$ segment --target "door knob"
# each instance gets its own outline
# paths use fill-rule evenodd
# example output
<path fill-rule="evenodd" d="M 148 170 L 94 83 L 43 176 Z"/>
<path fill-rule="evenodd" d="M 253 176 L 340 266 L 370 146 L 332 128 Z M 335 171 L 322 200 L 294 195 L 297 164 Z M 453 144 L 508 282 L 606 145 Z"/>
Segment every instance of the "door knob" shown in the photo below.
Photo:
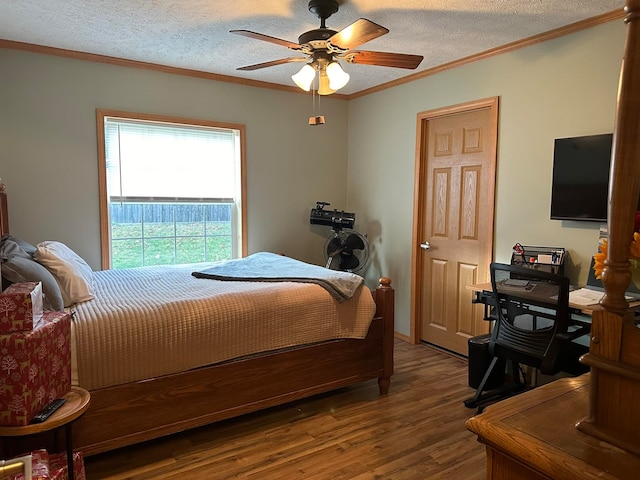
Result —
<path fill-rule="evenodd" d="M 424 242 L 420 244 L 420 247 L 424 250 L 428 250 L 430 249 L 430 245 L 429 242 Z"/>

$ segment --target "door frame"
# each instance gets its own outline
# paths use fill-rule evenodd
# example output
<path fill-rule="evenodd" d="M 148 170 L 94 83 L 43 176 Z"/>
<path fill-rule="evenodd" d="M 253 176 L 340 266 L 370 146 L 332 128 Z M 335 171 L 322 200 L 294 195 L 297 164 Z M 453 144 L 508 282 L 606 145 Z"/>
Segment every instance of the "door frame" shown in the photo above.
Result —
<path fill-rule="evenodd" d="M 490 108 L 492 138 L 496 140 L 492 147 L 496 166 L 497 164 L 499 98 L 499 97 L 495 96 L 417 113 L 416 130 L 416 152 L 414 174 L 414 197 L 412 231 L 411 282 L 410 296 L 411 300 L 410 311 L 410 342 L 414 344 L 421 343 L 421 326 L 422 302 L 423 280 L 422 276 L 424 255 L 420 252 L 421 235 L 424 230 L 424 211 L 423 207 L 426 193 L 426 179 L 422 178 L 427 169 L 426 161 L 429 146 L 427 125 L 430 120 L 449 115 L 469 112 L 485 108 Z M 495 199 L 495 183 L 489 186 L 492 190 L 490 197 Z M 492 250 L 495 243 L 495 222 L 493 223 Z"/>

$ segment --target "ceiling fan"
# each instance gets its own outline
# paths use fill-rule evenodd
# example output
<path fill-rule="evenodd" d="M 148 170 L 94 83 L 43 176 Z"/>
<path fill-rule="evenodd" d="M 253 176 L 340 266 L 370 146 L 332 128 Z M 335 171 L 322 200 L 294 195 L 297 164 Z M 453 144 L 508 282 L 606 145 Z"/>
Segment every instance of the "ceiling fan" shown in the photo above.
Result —
<path fill-rule="evenodd" d="M 321 95 L 330 95 L 348 83 L 349 76 L 338 63 L 342 60 L 348 63 L 414 69 L 420 64 L 424 56 L 352 49 L 389 32 L 390 30 L 362 17 L 338 32 L 326 27 L 326 19 L 338 11 L 339 4 L 338 0 L 309 0 L 308 9 L 320 19 L 320 27 L 303 33 L 298 38 L 298 44 L 289 41 L 247 30 L 231 30 L 232 33 L 280 45 L 306 55 L 302 57 L 290 57 L 241 67 L 236 70 L 250 71 L 293 62 L 307 62 L 298 73 L 292 76 L 295 83 L 305 91 L 309 91 L 318 71 L 318 86 L 317 93 Z"/>

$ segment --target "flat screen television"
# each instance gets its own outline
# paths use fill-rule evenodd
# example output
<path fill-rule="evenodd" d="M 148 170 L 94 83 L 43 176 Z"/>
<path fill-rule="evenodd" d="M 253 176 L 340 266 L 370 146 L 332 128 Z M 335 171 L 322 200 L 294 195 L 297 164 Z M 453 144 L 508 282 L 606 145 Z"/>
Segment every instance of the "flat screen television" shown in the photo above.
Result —
<path fill-rule="evenodd" d="M 607 216 L 609 170 L 611 155 L 613 134 L 607 134 L 555 139 L 554 146 L 553 177 L 552 184 L 550 218 L 560 220 L 577 220 L 606 222 Z"/>

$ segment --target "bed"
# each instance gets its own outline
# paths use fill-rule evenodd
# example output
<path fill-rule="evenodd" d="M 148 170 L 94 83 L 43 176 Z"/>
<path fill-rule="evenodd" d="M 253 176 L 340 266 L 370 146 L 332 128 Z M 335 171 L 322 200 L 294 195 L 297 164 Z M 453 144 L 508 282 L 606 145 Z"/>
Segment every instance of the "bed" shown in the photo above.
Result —
<path fill-rule="evenodd" d="M 394 291 L 388 278 L 382 278 L 378 287 L 372 291 L 363 286 L 350 298 L 337 300 L 321 286 L 306 282 L 265 282 L 223 281 L 194 277 L 197 266 L 189 265 L 172 270 L 175 281 L 168 278 L 166 267 L 95 272 L 94 298 L 74 306 L 73 341 L 75 383 L 91 392 L 90 409 L 73 425 L 73 444 L 87 456 L 153 439 L 376 378 L 381 395 L 388 392 L 393 371 L 394 315 Z M 209 308 L 224 316 L 254 323 L 239 324 L 235 332 L 222 334 L 203 323 L 192 323 L 192 315 L 210 314 Z M 7 194 L 0 190 L 1 234 L 8 233 Z M 123 311 L 127 302 L 134 306 L 135 318 L 127 332 L 117 320 L 128 315 Z M 271 333 L 271 325 L 277 330 L 297 329 L 298 340 L 282 339 Z M 130 344 L 135 335 L 150 340 L 160 338 L 160 347 Z M 217 349 L 206 347 L 213 336 L 224 336 L 223 346 Z M 258 315 L 251 312 L 259 304 L 273 304 L 275 308 Z M 208 291 L 230 300 L 221 305 L 208 298 Z M 135 294 L 139 282 L 154 286 L 143 295 Z M 153 298 L 171 295 L 172 301 L 156 306 Z M 118 348 L 112 348 L 103 339 L 111 336 L 117 340 Z M 229 348 L 231 336 L 243 338 L 237 347 Z M 130 293 L 123 300 L 117 290 L 126 290 Z M 196 335 L 178 342 L 189 330 Z M 260 316 L 266 317 L 268 326 L 260 326 Z M 162 352 L 175 352 L 173 359 Z M 191 299 L 189 292 L 199 292 Z"/>

